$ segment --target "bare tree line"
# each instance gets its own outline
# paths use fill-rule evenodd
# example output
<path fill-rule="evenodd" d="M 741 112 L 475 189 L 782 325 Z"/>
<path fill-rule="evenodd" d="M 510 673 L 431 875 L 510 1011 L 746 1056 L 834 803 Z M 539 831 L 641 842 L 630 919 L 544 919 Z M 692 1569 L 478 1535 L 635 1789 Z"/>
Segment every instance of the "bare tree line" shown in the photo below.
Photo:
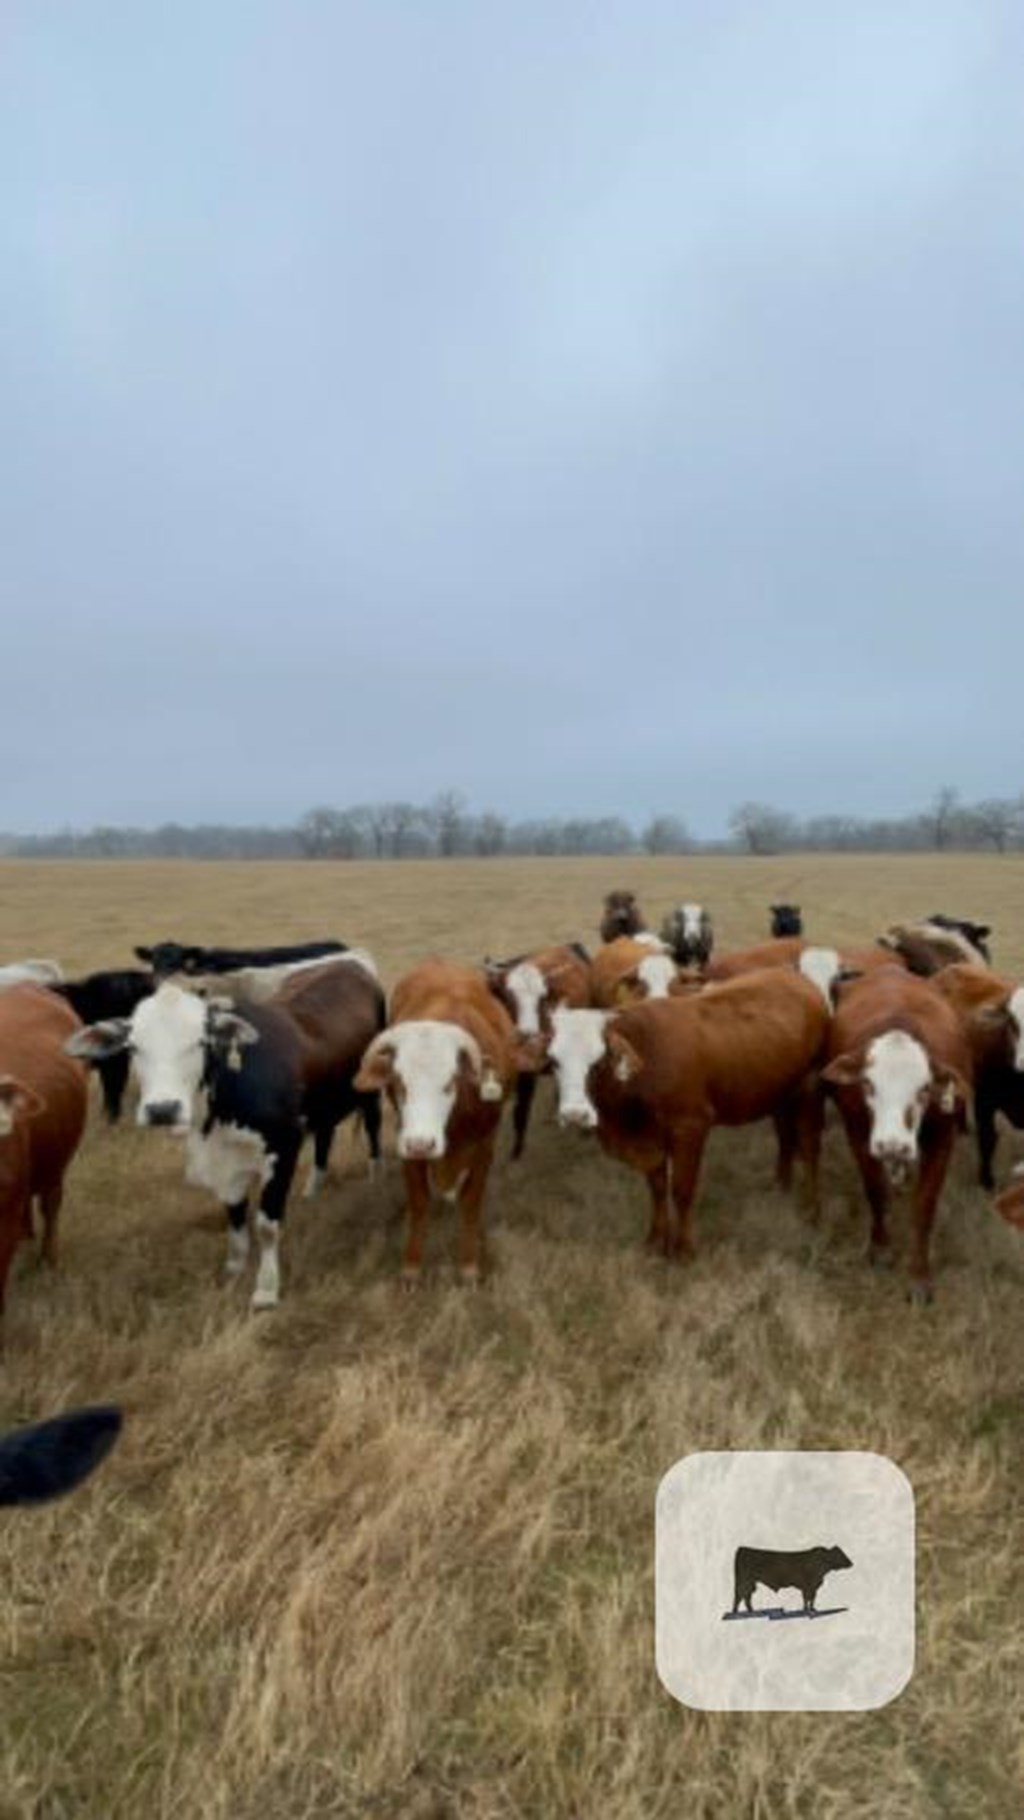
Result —
<path fill-rule="evenodd" d="M 426 804 L 396 801 L 339 808 L 324 805 L 308 810 L 295 825 L 281 827 L 167 823 L 152 829 L 106 826 L 29 836 L 0 835 L 0 853 L 8 857 L 253 859 L 260 858 L 361 859 L 527 855 L 561 856 L 710 853 L 989 851 L 1000 853 L 1024 848 L 1024 795 L 966 803 L 952 786 L 942 786 L 922 811 L 899 818 L 864 818 L 840 813 L 800 818 L 762 802 L 746 801 L 730 813 L 728 838 L 701 841 L 693 836 L 681 814 L 658 813 L 640 828 L 617 816 L 512 820 L 492 810 L 474 811 L 459 791 L 443 791 Z"/>

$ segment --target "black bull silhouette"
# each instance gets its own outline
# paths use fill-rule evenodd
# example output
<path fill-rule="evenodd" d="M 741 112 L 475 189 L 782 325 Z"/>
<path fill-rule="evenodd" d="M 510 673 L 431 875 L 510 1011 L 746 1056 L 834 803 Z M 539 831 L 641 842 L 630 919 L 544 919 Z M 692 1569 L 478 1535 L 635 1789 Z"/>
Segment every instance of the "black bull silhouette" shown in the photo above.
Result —
<path fill-rule="evenodd" d="M 734 1614 L 744 1603 L 748 1612 L 752 1611 L 752 1596 L 759 1583 L 775 1591 L 793 1586 L 802 1593 L 804 1611 L 814 1611 L 817 1593 L 826 1576 L 833 1571 L 850 1568 L 853 1564 L 841 1548 L 820 1546 L 800 1551 L 776 1551 L 740 1546 L 736 1551 L 734 1559 Z"/>

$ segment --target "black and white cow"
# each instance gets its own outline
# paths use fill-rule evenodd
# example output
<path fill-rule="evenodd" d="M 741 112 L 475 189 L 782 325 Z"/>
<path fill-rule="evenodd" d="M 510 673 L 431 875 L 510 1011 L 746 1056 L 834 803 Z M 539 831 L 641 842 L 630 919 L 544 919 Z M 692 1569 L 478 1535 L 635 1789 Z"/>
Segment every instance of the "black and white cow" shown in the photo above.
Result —
<path fill-rule="evenodd" d="M 136 946 L 134 950 L 137 957 L 151 967 L 158 979 L 178 975 L 224 974 L 247 968 L 258 968 L 283 965 L 291 962 L 337 955 L 347 952 L 349 945 L 336 940 L 324 940 L 261 948 L 227 948 L 185 944 L 170 939 L 150 946 Z"/>
<path fill-rule="evenodd" d="M 89 1060 L 129 1047 L 139 1087 L 138 1124 L 167 1127 L 188 1136 L 187 1180 L 213 1191 L 229 1215 L 227 1273 L 241 1274 L 250 1255 L 249 1197 L 254 1185 L 260 1190 L 256 1225 L 261 1249 L 252 1307 L 271 1308 L 280 1300 L 279 1235 L 304 1133 L 314 1136 L 314 1161 L 307 1192 L 314 1193 L 325 1175 L 334 1129 L 351 1112 L 361 1112 L 374 1162 L 379 1159 L 380 1095 L 357 1091 L 353 1084 L 364 1050 L 385 1024 L 384 997 L 376 973 L 365 959 L 357 964 L 344 959 L 290 976 L 268 1003 L 207 999 L 166 980 L 126 1018 L 97 1023 L 73 1036 L 66 1047 Z"/>
<path fill-rule="evenodd" d="M 661 939 L 679 967 L 705 967 L 710 959 L 714 942 L 713 930 L 710 915 L 704 907 L 695 903 L 685 903 L 677 906 L 664 917 L 660 933 Z"/>

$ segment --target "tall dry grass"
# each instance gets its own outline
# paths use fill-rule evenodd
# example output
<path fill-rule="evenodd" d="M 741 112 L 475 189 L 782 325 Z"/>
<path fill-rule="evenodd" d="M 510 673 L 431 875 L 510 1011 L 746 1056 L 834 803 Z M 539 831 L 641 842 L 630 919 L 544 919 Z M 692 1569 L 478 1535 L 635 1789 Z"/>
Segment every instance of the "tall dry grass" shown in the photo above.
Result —
<path fill-rule="evenodd" d="M 489 1203 L 492 1276 L 478 1293 L 453 1286 L 453 1215 L 437 1214 L 425 1287 L 410 1297 L 396 1284 L 402 1218 L 397 1172 L 368 1183 L 361 1139 L 345 1133 L 325 1197 L 292 1205 L 285 1242 L 285 1296 L 276 1315 L 251 1317 L 245 1284 L 222 1286 L 220 1216 L 204 1195 L 182 1185 L 180 1152 L 169 1135 L 92 1125 L 68 1186 L 62 1270 L 54 1277 L 23 1255 L 10 1291 L 0 1416 L 7 1423 L 84 1400 L 119 1399 L 128 1413 L 123 1441 L 93 1481 L 60 1506 L 6 1516 L 0 1531 L 0 1809 L 3 1820 L 370 1817 L 374 1820 L 792 1817 L 1017 1815 L 1021 1804 L 1024 1640 L 1013 1595 L 1022 1545 L 1024 1251 L 976 1189 L 969 1145 L 957 1157 L 936 1240 L 937 1305 L 909 1311 L 901 1272 L 876 1277 L 864 1264 L 866 1223 L 838 1132 L 828 1134 L 825 1220 L 814 1230 L 771 1188 L 772 1144 L 762 1129 L 712 1139 L 698 1208 L 699 1259 L 681 1270 L 644 1256 L 645 1190 L 586 1143 L 557 1133 L 544 1088 L 524 1163 L 499 1165 Z M 894 917 L 945 908 L 994 921 L 999 963 L 1024 972 L 1023 865 L 977 860 L 412 863 L 401 866 L 7 865 L 0 869 L 0 959 L 54 952 L 71 967 L 130 962 L 130 942 L 164 936 L 269 940 L 333 931 L 374 948 L 388 979 L 430 950 L 471 958 L 565 937 L 592 938 L 603 890 L 632 883 L 653 916 L 681 895 L 707 898 L 724 942 L 760 937 L 771 898 L 801 899 L 815 934 L 862 940 Z M 918 1497 L 918 1653 L 916 1678 L 893 1706 L 864 1715 L 699 1715 L 674 1704 L 653 1666 L 653 1507 L 659 1476 L 688 1450 L 724 1447 L 875 1447 L 906 1468 Z"/>

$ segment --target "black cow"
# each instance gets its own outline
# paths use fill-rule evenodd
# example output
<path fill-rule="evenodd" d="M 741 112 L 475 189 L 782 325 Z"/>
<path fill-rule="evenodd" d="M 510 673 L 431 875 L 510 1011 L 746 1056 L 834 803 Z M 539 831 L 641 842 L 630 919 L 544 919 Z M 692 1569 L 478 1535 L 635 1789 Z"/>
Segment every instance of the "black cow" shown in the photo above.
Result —
<path fill-rule="evenodd" d="M 134 952 L 138 958 L 149 964 L 158 980 L 180 974 L 196 975 L 229 973 L 246 968 L 275 966 L 348 952 L 348 944 L 333 939 L 271 947 L 238 949 L 190 945 L 168 940 L 149 946 L 136 946 Z"/>
<path fill-rule="evenodd" d="M 804 932 L 800 905 L 789 904 L 775 904 L 770 906 L 770 933 L 773 938 L 801 936 Z"/>
<path fill-rule="evenodd" d="M 80 1409 L 9 1433 L 0 1440 L 0 1506 L 43 1503 L 64 1494 L 87 1477 L 111 1450 L 122 1427 L 121 1411 L 112 1405 Z"/>
<path fill-rule="evenodd" d="M 140 1001 L 155 991 L 154 974 L 138 969 L 96 971 L 78 980 L 55 983 L 50 989 L 67 1000 L 85 1025 L 115 1018 L 129 1018 Z M 126 1050 L 96 1061 L 92 1064 L 99 1075 L 107 1118 L 111 1124 L 119 1121 L 129 1074 L 130 1058 Z"/>
<path fill-rule="evenodd" d="M 804 1611 L 814 1612 L 817 1593 L 827 1574 L 833 1571 L 850 1568 L 853 1564 L 841 1548 L 820 1546 L 800 1551 L 775 1551 L 741 1546 L 736 1549 L 734 1561 L 734 1614 L 744 1602 L 748 1613 L 752 1611 L 752 1595 L 759 1582 L 777 1592 L 784 1587 L 794 1587 L 802 1593 Z"/>
<path fill-rule="evenodd" d="M 962 935 L 987 963 L 991 964 L 991 953 L 986 939 L 991 933 L 991 926 L 963 919 L 952 918 L 941 913 L 930 915 L 927 920 L 938 927 L 951 930 Z"/>

